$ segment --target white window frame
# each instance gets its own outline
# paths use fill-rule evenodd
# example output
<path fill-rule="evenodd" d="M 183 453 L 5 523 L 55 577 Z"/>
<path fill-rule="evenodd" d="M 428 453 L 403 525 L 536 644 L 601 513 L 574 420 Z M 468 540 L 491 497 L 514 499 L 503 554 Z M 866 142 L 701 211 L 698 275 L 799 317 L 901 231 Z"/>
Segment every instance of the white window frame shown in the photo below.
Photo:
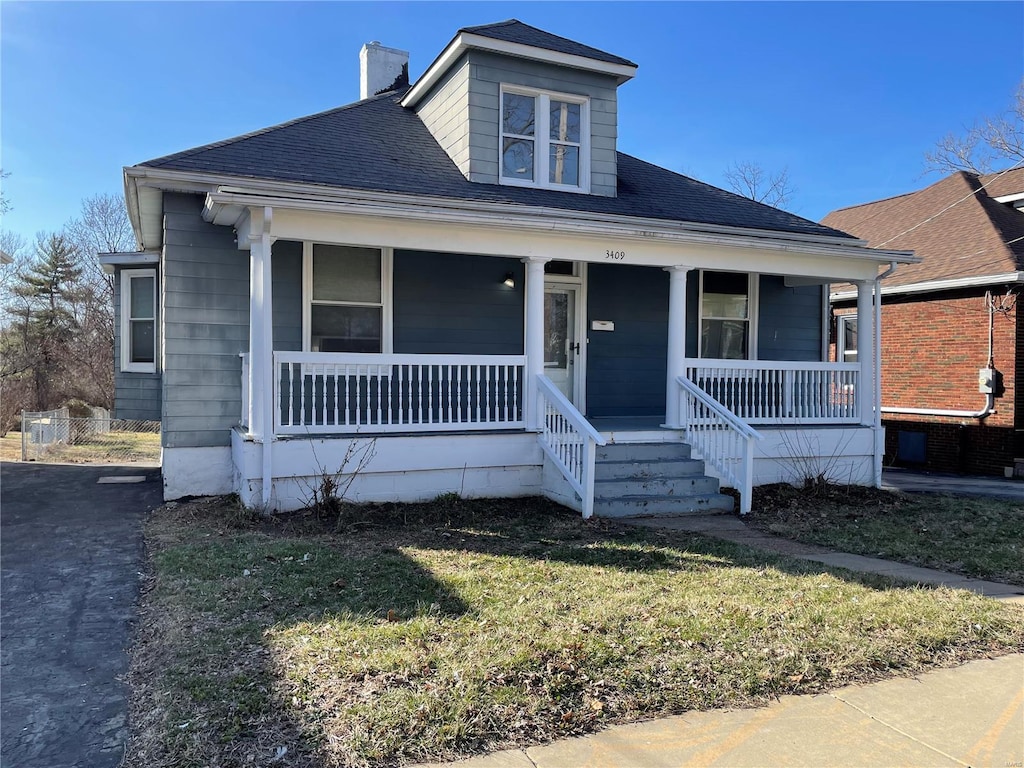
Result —
<path fill-rule="evenodd" d="M 120 272 L 120 323 L 121 371 L 135 373 L 155 373 L 157 369 L 157 362 L 159 346 L 158 301 L 157 271 L 153 269 L 127 269 Z M 139 320 L 152 320 L 154 328 L 153 343 L 153 362 L 132 362 L 131 357 L 131 300 L 133 290 L 132 281 L 141 278 L 153 278 L 153 318 L 135 318 Z"/>
<path fill-rule="evenodd" d="M 748 327 L 747 352 L 747 360 L 753 361 L 758 359 L 757 354 L 760 273 L 747 273 L 748 281 L 747 291 L 748 303 L 748 316 L 746 320 Z M 699 273 L 698 296 L 697 334 L 697 358 L 702 359 L 720 359 L 718 358 L 703 358 L 703 335 L 702 328 L 704 319 L 726 319 L 733 320 L 737 318 L 704 318 L 704 278 L 706 272 L 727 272 L 731 270 L 701 269 Z"/>
<path fill-rule="evenodd" d="M 580 193 L 589 193 L 591 184 L 590 159 L 591 150 L 590 101 L 589 97 L 503 84 L 499 93 L 498 138 L 497 156 L 499 184 L 524 187 L 552 189 Z M 548 181 L 549 174 L 550 120 L 550 103 L 552 99 L 580 105 L 579 185 L 558 184 Z M 535 98 L 535 131 L 533 138 L 505 133 L 502 116 L 502 107 L 506 93 Z M 503 175 L 504 159 L 504 140 L 506 136 L 513 138 L 530 138 L 534 143 L 534 180 L 510 178 Z M 573 142 L 553 142 L 569 144 Z"/>
<path fill-rule="evenodd" d="M 856 313 L 836 315 L 837 320 L 836 335 L 836 362 L 845 363 L 852 362 L 854 363 L 859 362 L 859 327 L 858 330 L 858 346 L 852 351 L 858 358 L 852 361 L 848 359 L 849 350 L 846 345 L 846 330 L 845 326 L 849 324 L 857 324 L 858 318 Z"/>
<path fill-rule="evenodd" d="M 311 311 L 314 303 L 318 304 L 342 306 L 380 306 L 382 311 L 381 346 L 381 353 L 391 353 L 393 349 L 392 289 L 393 281 L 393 248 L 370 245 L 361 245 L 349 243 L 337 243 L 318 240 L 319 241 L 303 241 L 303 300 L 302 335 L 303 351 L 308 352 L 312 351 L 311 327 Z M 371 248 L 381 251 L 381 302 L 377 304 L 368 302 L 313 301 L 313 248 L 314 244 L 361 248 Z"/>

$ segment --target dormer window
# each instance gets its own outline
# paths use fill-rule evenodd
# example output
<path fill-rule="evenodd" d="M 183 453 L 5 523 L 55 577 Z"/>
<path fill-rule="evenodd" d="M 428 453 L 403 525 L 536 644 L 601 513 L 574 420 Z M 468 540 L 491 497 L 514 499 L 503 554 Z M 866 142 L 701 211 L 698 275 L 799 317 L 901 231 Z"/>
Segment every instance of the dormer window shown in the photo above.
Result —
<path fill-rule="evenodd" d="M 582 192 L 589 192 L 589 102 L 583 97 L 504 86 L 501 95 L 501 183 Z"/>

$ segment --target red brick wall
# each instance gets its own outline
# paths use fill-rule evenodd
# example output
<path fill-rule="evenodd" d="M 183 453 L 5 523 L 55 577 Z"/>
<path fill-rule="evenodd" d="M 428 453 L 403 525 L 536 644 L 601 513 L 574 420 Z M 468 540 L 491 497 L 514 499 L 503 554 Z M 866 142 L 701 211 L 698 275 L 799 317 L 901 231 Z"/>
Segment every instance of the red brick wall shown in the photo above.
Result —
<path fill-rule="evenodd" d="M 978 370 L 987 364 L 989 322 L 984 290 L 885 298 L 882 309 L 882 406 L 978 411 L 984 406 L 985 396 L 978 392 Z M 1002 373 L 1004 393 L 995 400 L 996 412 L 983 420 L 906 414 L 885 414 L 887 463 L 895 463 L 899 431 L 924 432 L 927 436 L 927 468 L 936 470 L 998 475 L 1022 453 L 1014 429 L 1024 427 L 1024 420 L 1013 406 L 1021 401 L 1016 385 L 1022 366 L 1022 336 L 1016 306 L 1006 313 L 995 313 L 993 353 L 995 368 Z M 835 308 L 836 314 L 856 313 L 854 305 Z"/>

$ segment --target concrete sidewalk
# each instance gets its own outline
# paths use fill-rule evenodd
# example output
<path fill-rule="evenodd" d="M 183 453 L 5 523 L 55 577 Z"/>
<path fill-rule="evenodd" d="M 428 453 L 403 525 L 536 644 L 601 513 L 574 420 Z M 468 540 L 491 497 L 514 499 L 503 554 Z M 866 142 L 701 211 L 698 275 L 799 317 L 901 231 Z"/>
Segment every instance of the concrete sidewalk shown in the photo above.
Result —
<path fill-rule="evenodd" d="M 845 687 L 829 694 L 784 697 L 767 707 L 741 710 L 711 710 L 637 724 L 614 727 L 593 735 L 559 741 L 549 745 L 501 752 L 447 765 L 469 768 L 675 768 L 682 766 L 728 766 L 732 767 L 803 766 L 1020 766 L 1024 760 L 1024 655 L 1017 654 L 930 672 L 913 679 L 894 679 L 870 685 Z"/>
<path fill-rule="evenodd" d="M 913 583 L 965 589 L 999 600 L 1024 604 L 1024 587 L 970 578 L 966 576 L 859 555 L 832 551 L 824 547 L 796 542 L 770 535 L 748 526 L 739 518 L 732 515 L 711 514 L 668 518 L 648 518 L 628 520 L 631 524 L 645 527 L 699 533 L 766 551 L 860 572 L 883 575 Z"/>
<path fill-rule="evenodd" d="M 960 475 L 944 473 L 918 471 L 899 468 L 886 468 L 882 474 L 882 488 L 911 493 L 929 493 L 996 498 L 1011 501 L 1024 502 L 1024 481 L 1018 479 Z"/>

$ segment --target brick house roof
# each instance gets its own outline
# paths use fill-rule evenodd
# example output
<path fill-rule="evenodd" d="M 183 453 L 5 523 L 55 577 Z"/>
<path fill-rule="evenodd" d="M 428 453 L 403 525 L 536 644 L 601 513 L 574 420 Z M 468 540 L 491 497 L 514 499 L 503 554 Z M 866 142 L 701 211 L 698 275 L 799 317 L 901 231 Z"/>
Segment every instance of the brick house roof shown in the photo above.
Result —
<path fill-rule="evenodd" d="M 1024 191 L 1024 172 L 1024 168 L 986 176 L 957 172 L 919 191 L 834 211 L 822 219 L 822 223 L 868 241 L 871 247 L 913 251 L 923 260 L 917 264 L 902 265 L 885 283 L 887 287 L 942 280 L 1004 274 L 1024 270 L 1024 212 L 992 198 Z M 843 291 L 845 286 L 834 286 L 832 290 Z"/>

